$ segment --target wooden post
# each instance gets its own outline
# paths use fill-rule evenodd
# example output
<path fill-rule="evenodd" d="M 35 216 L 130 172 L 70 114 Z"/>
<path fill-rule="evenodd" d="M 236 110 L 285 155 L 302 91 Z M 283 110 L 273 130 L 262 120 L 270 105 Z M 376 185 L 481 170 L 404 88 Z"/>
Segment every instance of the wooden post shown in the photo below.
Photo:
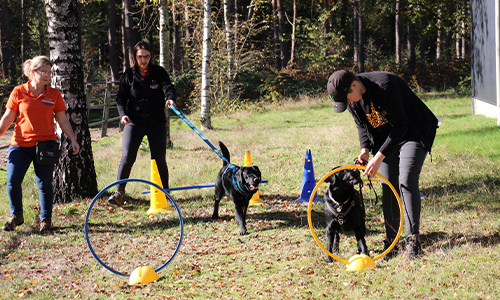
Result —
<path fill-rule="evenodd" d="M 107 81 L 106 85 L 105 96 L 105 101 L 103 109 L 103 120 L 101 136 L 102 138 L 106 136 L 109 116 L 110 101 L 111 95 L 111 83 Z"/>

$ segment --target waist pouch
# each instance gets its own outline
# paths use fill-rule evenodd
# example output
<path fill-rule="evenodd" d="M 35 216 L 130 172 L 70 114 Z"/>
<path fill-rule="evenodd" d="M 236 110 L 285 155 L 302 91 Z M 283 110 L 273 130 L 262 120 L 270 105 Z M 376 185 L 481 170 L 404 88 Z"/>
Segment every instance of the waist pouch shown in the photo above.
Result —
<path fill-rule="evenodd" d="M 61 151 L 59 148 L 59 142 L 55 140 L 50 140 L 48 141 L 38 141 L 36 145 L 36 159 L 37 163 L 42 164 L 55 164 L 58 162 L 61 155 Z"/>

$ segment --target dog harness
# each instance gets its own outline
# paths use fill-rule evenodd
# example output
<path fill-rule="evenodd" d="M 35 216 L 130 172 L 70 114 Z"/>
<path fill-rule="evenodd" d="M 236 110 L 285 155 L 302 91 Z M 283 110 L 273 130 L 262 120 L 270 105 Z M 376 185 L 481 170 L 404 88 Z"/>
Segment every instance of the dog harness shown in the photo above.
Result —
<path fill-rule="evenodd" d="M 250 193 L 246 193 L 241 187 L 238 181 L 236 180 L 234 174 L 241 168 L 239 168 L 234 165 L 230 163 L 229 163 L 222 175 L 222 184 L 227 195 L 228 194 L 229 196 L 229 193 L 225 186 L 224 181 L 224 174 L 230 169 L 232 169 L 232 173 L 231 175 L 233 186 L 235 186 L 235 187 L 237 191 L 245 196 L 246 196 Z"/>
<path fill-rule="evenodd" d="M 335 204 L 336 208 L 335 210 L 325 203 L 325 205 L 332 213 L 337 219 L 340 225 L 343 225 L 345 216 L 348 214 L 355 205 L 355 201 L 350 201 L 351 197 L 346 200 L 345 202 L 341 203 L 337 202 L 332 196 L 330 192 L 328 194 L 329 199 Z M 343 207 L 346 203 L 350 202 L 350 205 L 345 212 L 342 212 L 344 207 Z"/>

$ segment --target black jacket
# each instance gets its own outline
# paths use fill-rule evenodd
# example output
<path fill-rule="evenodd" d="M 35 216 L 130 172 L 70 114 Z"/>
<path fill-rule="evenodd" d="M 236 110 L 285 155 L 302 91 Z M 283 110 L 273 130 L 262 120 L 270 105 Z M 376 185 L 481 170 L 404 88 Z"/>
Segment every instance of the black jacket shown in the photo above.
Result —
<path fill-rule="evenodd" d="M 151 64 L 147 72 L 147 75 L 143 78 L 136 67 L 129 68 L 124 73 L 120 81 L 120 85 L 116 100 L 118 110 L 120 117 L 126 114 L 134 125 L 149 126 L 157 125 L 162 122 L 166 122 L 165 111 L 165 104 L 166 100 L 176 100 L 176 96 L 175 89 L 166 70 L 160 66 Z"/>
<path fill-rule="evenodd" d="M 360 101 L 348 105 L 348 109 L 354 118 L 357 125 L 360 143 L 360 147 L 370 149 L 373 155 L 379 151 L 386 156 L 390 155 L 401 143 L 408 141 L 419 141 L 428 152 L 430 152 L 435 138 L 438 120 L 422 100 L 415 95 L 404 80 L 394 74 L 386 72 L 370 72 L 357 74 L 358 79 L 362 82 L 366 89 Z"/>

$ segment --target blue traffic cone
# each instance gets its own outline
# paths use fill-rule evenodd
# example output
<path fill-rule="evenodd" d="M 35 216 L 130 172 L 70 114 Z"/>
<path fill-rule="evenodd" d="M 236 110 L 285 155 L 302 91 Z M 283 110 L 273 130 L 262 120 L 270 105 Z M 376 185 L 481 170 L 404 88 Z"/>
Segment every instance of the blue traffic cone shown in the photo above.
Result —
<path fill-rule="evenodd" d="M 306 152 L 304 170 L 303 175 L 302 188 L 300 197 L 294 203 L 302 203 L 304 202 L 309 203 L 310 198 L 311 194 L 314 189 L 316 185 L 313 166 L 311 151 L 309 148 Z M 323 203 L 323 202 L 315 193 L 313 200 L 314 202 L 318 202 Z"/>

